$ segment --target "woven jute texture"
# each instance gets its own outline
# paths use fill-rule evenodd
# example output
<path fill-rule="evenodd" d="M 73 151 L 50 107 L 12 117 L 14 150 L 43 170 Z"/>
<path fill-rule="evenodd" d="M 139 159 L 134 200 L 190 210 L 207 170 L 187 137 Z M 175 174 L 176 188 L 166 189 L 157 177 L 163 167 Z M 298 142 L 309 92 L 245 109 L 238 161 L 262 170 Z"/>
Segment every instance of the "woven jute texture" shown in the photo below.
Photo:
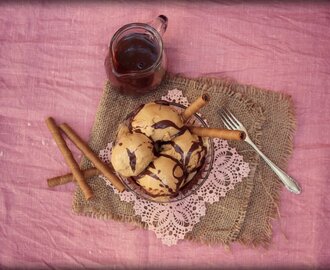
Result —
<path fill-rule="evenodd" d="M 170 90 L 175 88 L 182 90 L 183 94 L 191 102 L 204 93 L 208 93 L 212 99 L 201 111 L 211 127 L 223 127 L 219 114 L 221 107 L 226 106 L 246 127 L 251 138 L 260 149 L 282 168 L 286 168 L 287 161 L 292 149 L 292 140 L 295 126 L 295 122 L 291 98 L 286 95 L 237 83 L 232 81 L 208 78 L 192 79 L 179 76 L 168 75 L 156 92 L 140 97 L 124 96 L 113 89 L 107 81 L 97 112 L 89 143 L 90 147 L 97 153 L 113 140 L 118 124 L 122 122 L 126 115 L 141 104 L 159 99 Z M 276 177 L 248 144 L 241 142 L 228 142 L 231 146 L 236 148 L 250 167 L 250 174 L 223 198 L 218 202 L 207 206 L 206 214 L 190 233 L 186 234 L 186 239 L 209 244 L 221 244 L 228 245 L 235 240 L 247 245 L 268 245 L 271 240 L 271 220 L 277 216 L 281 184 Z M 95 196 L 90 202 L 85 200 L 78 186 L 75 192 L 73 202 L 73 211 L 78 214 L 92 217 L 130 222 L 142 227 L 148 226 L 134 213 L 132 203 L 123 202 L 102 179 L 97 176 L 87 180 L 94 192 Z M 81 166 L 85 168 L 93 166 L 87 159 L 83 158 Z"/>

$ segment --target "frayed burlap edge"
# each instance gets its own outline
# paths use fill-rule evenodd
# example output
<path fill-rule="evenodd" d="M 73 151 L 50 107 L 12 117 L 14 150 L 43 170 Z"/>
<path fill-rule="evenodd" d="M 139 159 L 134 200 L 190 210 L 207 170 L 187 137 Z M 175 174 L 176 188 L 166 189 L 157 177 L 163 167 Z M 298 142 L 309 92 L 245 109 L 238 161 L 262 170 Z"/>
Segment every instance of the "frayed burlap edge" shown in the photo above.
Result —
<path fill-rule="evenodd" d="M 245 104 L 247 108 L 254 108 L 257 106 L 251 100 L 245 97 L 240 92 L 236 92 L 231 88 L 238 86 L 238 84 L 230 80 L 219 80 L 208 78 L 204 78 L 192 79 L 170 74 L 165 78 L 176 84 L 187 87 L 191 87 L 200 91 L 200 94 L 207 92 L 217 91 L 217 88 L 222 88 L 223 93 L 228 96 L 234 98 L 238 101 Z M 203 239 L 195 239 L 186 235 L 186 239 L 207 244 L 221 244 L 228 245 L 233 241 L 235 241 L 240 231 L 241 226 L 245 219 L 246 209 L 248 206 L 248 200 L 253 187 L 253 180 L 255 171 L 260 157 L 256 155 L 256 159 L 249 163 L 252 168 L 249 175 L 244 181 L 248 179 L 250 180 L 247 186 L 248 189 L 246 198 L 247 202 L 241 208 L 239 217 L 236 221 L 231 231 L 230 235 L 226 240 L 215 238 L 212 240 L 203 241 Z M 76 203 L 77 199 L 77 193 L 75 193 L 72 208 L 75 214 L 96 218 L 107 219 L 112 219 L 117 221 L 134 223 L 137 227 L 147 228 L 147 224 L 135 220 L 135 218 L 117 215 L 112 213 L 103 213 L 94 208 L 93 209 L 89 209 Z M 256 135 L 255 142 L 257 146 L 260 145 L 260 138 L 262 135 L 261 129 L 262 121 L 255 122 L 256 130 Z M 109 86 L 109 82 L 106 82 L 104 91 L 106 91 Z M 262 114 L 261 108 L 257 107 L 260 114 Z M 98 114 L 96 114 L 96 118 L 99 118 Z"/>
<path fill-rule="evenodd" d="M 258 88 L 251 86 L 246 87 L 242 93 L 236 92 L 231 89 L 233 86 L 245 87 L 231 80 L 222 80 L 210 78 L 205 78 L 191 79 L 178 76 L 169 75 L 167 78 L 178 84 L 189 86 L 193 86 L 201 91 L 201 92 L 210 90 L 210 88 L 214 90 L 218 87 L 224 88 L 225 93 L 246 103 L 247 107 L 251 106 L 255 108 L 257 105 L 251 100 L 246 97 L 250 94 L 257 94 L 260 92 L 265 91 Z M 279 204 L 279 191 L 282 184 L 278 183 L 277 188 L 271 194 L 274 200 L 274 208 L 269 218 L 269 225 L 264 229 L 265 235 L 265 240 L 257 243 L 252 240 L 238 239 L 241 227 L 241 225 L 245 219 L 246 211 L 242 211 L 240 217 L 235 224 L 231 234 L 226 240 L 218 239 L 203 241 L 203 239 L 195 239 L 191 237 L 186 237 L 186 239 L 207 244 L 217 244 L 221 243 L 227 245 L 236 240 L 237 241 L 243 244 L 256 246 L 270 243 L 271 237 L 271 219 L 276 218 L 278 212 L 275 206 Z M 138 227 L 146 228 L 147 225 L 138 221 L 134 218 L 130 217 L 125 217 L 111 213 L 106 213 L 98 212 L 97 209 L 86 209 L 81 205 L 73 203 L 72 209 L 77 214 L 94 218 L 109 219 L 109 218 L 117 221 L 134 223 Z M 290 141 L 286 144 L 287 153 L 286 157 L 283 157 L 283 161 L 279 165 L 283 167 L 288 159 L 292 151 L 292 142 L 293 134 L 295 129 L 292 127 Z M 253 181 L 255 171 L 260 158 L 256 158 L 254 162 L 250 163 L 255 168 L 250 173 L 249 177 L 252 181 L 248 186 L 250 190 L 249 195 L 253 188 Z M 262 120 L 255 124 L 258 129 L 256 133 L 256 138 L 254 138 L 256 145 L 260 147 L 260 143 Z M 294 115 L 292 105 L 291 107 L 290 122 L 294 125 Z M 279 98 L 289 98 L 284 94 L 274 93 L 269 92 Z M 248 202 L 242 206 L 242 209 L 247 209 L 249 204 Z M 258 109 L 262 115 L 263 114 L 262 109 L 259 105 Z M 202 87 L 196 87 L 196 84 L 203 84 Z M 76 192 L 74 198 L 74 203 L 76 200 Z M 105 86 L 105 89 L 108 85 L 108 81 Z"/>

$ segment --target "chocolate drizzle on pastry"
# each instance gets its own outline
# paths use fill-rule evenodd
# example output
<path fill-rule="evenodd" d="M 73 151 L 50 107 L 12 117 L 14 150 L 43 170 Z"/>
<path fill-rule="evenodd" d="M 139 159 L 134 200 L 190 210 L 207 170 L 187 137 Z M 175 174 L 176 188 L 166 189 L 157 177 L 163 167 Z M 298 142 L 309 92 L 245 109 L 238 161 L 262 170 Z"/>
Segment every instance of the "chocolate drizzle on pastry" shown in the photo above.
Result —
<path fill-rule="evenodd" d="M 200 164 L 203 157 L 204 157 L 203 152 L 205 155 L 206 151 L 206 148 L 203 143 L 202 137 L 198 137 L 198 141 L 193 141 L 191 145 L 189 150 L 185 153 L 181 147 L 173 141 L 168 142 L 173 148 L 180 156 L 180 161 L 182 164 L 185 170 L 186 170 L 190 163 L 191 159 L 193 153 L 196 152 L 197 156 L 197 164 Z M 198 166 L 189 172 L 194 171 L 199 169 L 199 166 Z M 200 151 L 195 151 L 199 149 L 200 147 Z"/>
<path fill-rule="evenodd" d="M 190 129 L 186 126 L 184 126 L 180 128 L 178 133 L 175 134 L 173 138 L 173 139 L 179 136 L 184 134 L 184 133 L 188 130 Z"/>
<path fill-rule="evenodd" d="M 152 162 L 147 169 L 142 173 L 138 176 L 132 178 L 134 179 L 138 182 L 140 179 L 146 176 L 148 176 L 154 179 L 155 180 L 160 182 L 159 186 L 161 187 L 165 187 L 169 192 L 169 193 L 173 194 L 174 192 L 174 190 L 172 188 L 162 181 L 162 180 L 159 176 L 159 175 L 161 171 L 159 171 L 156 173 L 155 173 L 150 170 L 150 168 L 155 168 Z M 146 190 L 150 196 L 156 197 L 160 195 L 165 195 L 163 194 L 154 194 Z"/>
<path fill-rule="evenodd" d="M 174 129 L 180 130 L 180 127 L 179 127 L 173 122 L 169 120 L 164 120 L 160 121 L 152 125 L 153 128 L 156 129 L 165 129 L 171 127 L 176 128 Z"/>
<path fill-rule="evenodd" d="M 192 153 L 198 149 L 200 146 L 201 148 L 200 142 L 198 142 L 194 141 L 187 153 L 184 161 L 184 165 L 187 166 L 190 162 L 191 157 Z M 198 162 L 200 159 L 200 154 L 198 157 Z M 198 153 L 199 155 L 199 152 Z"/>
<path fill-rule="evenodd" d="M 129 158 L 130 164 L 130 166 L 133 172 L 135 171 L 136 167 L 136 156 L 134 150 L 132 153 L 127 147 L 126 150 Z"/>
<path fill-rule="evenodd" d="M 141 104 L 140 106 L 135 109 L 135 110 L 128 114 L 125 118 L 125 120 L 128 120 L 134 118 L 141 110 L 145 105 L 146 104 Z"/>
<path fill-rule="evenodd" d="M 170 159 L 176 163 L 172 170 L 172 173 L 173 177 L 177 179 L 178 180 L 177 185 L 178 186 L 180 185 L 182 181 L 186 178 L 186 175 L 184 167 L 179 161 L 171 156 L 164 154 L 159 155 Z M 177 167 L 181 167 L 180 168 L 182 171 L 183 172 L 181 176 L 179 176 L 175 175 L 175 170 L 176 172 Z"/>
<path fill-rule="evenodd" d="M 128 128 L 131 133 L 132 133 L 133 128 L 132 127 L 132 119 L 142 110 L 145 105 L 146 104 L 141 104 L 143 105 L 140 105 L 137 109 L 130 113 L 126 116 L 125 120 L 128 121 Z M 135 130 L 135 132 L 139 132 L 137 131 Z M 140 132 L 141 134 L 141 131 Z"/>
<path fill-rule="evenodd" d="M 161 176 L 161 170 L 156 168 L 154 162 L 151 162 L 149 166 L 139 175 L 132 178 L 137 182 L 139 182 L 139 180 L 147 176 L 159 182 L 159 187 L 162 188 L 166 188 L 169 194 L 167 194 L 160 190 L 161 191 L 156 194 L 149 191 L 151 190 L 146 189 L 147 192 L 150 196 L 155 197 L 167 195 L 173 196 L 173 195 L 177 194 L 179 188 L 181 184 L 186 178 L 186 174 L 184 173 L 184 169 L 182 165 L 179 161 L 172 157 L 161 153 L 160 157 L 171 159 L 174 163 L 171 174 L 177 180 L 175 184 L 175 188 L 174 189 L 167 184 Z M 177 175 L 177 171 L 182 173 L 179 174 L 181 175 Z"/>

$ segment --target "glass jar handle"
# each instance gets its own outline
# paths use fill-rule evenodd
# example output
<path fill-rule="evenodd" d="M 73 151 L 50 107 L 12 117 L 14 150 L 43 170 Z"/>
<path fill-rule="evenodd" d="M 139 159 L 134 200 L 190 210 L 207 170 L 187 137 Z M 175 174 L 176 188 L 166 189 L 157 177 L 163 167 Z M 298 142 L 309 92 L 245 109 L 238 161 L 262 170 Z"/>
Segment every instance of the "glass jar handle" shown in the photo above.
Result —
<path fill-rule="evenodd" d="M 162 36 L 165 32 L 167 28 L 168 22 L 168 18 L 164 15 L 159 15 L 157 18 L 150 22 L 148 24 L 154 28 L 159 32 L 160 36 Z"/>

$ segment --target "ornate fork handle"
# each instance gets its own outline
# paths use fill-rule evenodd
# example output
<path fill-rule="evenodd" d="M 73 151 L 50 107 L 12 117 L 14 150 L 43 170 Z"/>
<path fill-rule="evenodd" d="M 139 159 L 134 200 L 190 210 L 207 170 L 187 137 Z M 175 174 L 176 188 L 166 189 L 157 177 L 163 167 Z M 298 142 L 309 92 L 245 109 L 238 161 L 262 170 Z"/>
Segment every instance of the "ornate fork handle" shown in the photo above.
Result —
<path fill-rule="evenodd" d="M 301 189 L 297 183 L 287 174 L 281 169 L 272 162 L 266 155 L 261 152 L 257 146 L 253 143 L 251 139 L 247 136 L 245 140 L 248 143 L 252 146 L 255 150 L 264 160 L 270 167 L 280 179 L 289 191 L 295 193 L 295 194 L 299 194 L 301 193 Z"/>

